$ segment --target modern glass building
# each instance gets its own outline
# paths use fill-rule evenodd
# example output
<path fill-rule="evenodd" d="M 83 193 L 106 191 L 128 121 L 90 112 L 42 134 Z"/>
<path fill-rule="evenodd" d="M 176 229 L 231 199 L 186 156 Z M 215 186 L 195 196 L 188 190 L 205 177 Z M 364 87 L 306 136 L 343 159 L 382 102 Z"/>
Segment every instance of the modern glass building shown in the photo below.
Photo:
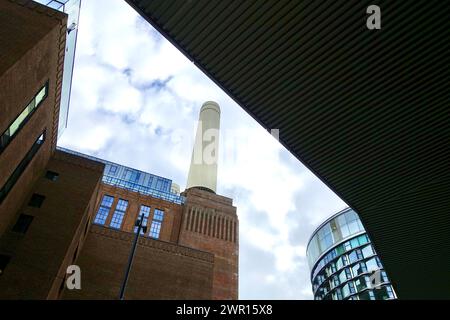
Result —
<path fill-rule="evenodd" d="M 328 219 L 316 229 L 308 243 L 307 250 L 307 256 L 311 274 L 312 287 L 315 300 L 381 300 L 396 299 L 396 295 L 392 287 L 385 271 L 358 216 L 350 207 L 337 213 Z"/>
<path fill-rule="evenodd" d="M 57 10 L 65 13 L 68 15 L 65 53 L 64 62 L 63 77 L 61 93 L 60 111 L 59 116 L 58 137 L 60 137 L 67 125 L 70 99 L 75 53 L 78 29 L 79 15 L 81 3 L 81 0 L 33 0 L 36 2 L 40 3 Z"/>
<path fill-rule="evenodd" d="M 115 163 L 87 155 L 61 147 L 57 147 L 57 149 L 65 152 L 101 162 L 105 164 L 105 168 L 103 173 L 102 182 L 109 185 L 115 186 L 132 191 L 151 196 L 155 198 L 161 199 L 178 204 L 182 204 L 185 202 L 185 198 L 179 194 L 173 186 L 172 180 L 149 173 L 138 170 Z"/>

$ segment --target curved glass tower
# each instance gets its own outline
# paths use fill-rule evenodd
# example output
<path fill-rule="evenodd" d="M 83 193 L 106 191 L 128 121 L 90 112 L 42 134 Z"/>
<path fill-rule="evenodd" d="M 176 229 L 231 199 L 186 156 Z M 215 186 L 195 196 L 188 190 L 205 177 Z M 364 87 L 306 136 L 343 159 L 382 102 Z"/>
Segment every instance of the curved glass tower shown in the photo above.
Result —
<path fill-rule="evenodd" d="M 396 295 L 392 287 L 380 260 L 377 256 L 368 236 L 358 216 L 350 207 L 335 214 L 319 226 L 312 235 L 307 247 L 307 253 L 308 261 L 311 272 L 311 280 L 315 300 L 379 300 L 396 299 Z"/>

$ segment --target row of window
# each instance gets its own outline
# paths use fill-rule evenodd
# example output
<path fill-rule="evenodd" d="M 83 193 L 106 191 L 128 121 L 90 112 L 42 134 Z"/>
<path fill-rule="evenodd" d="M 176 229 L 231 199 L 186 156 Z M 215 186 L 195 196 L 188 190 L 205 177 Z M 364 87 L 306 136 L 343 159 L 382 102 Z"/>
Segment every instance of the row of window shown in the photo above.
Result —
<path fill-rule="evenodd" d="M 102 181 L 106 184 L 119 187 L 146 195 L 149 195 L 155 198 L 161 199 L 178 204 L 183 204 L 186 199 L 182 196 L 164 191 L 156 190 L 155 188 L 151 188 L 146 186 L 121 179 L 115 178 L 107 175 L 103 175 Z"/>
<path fill-rule="evenodd" d="M 98 224 L 103 225 L 105 224 L 110 211 L 114 201 L 114 197 L 108 195 L 104 195 L 101 202 L 95 218 L 94 223 Z M 123 199 L 119 199 L 117 203 L 112 217 L 109 225 L 111 228 L 120 229 L 128 206 L 128 201 Z M 155 209 L 153 214 L 153 218 L 148 235 L 153 238 L 158 239 L 160 235 L 161 227 L 164 217 L 164 211 L 159 209 Z M 149 206 L 141 205 L 138 220 L 144 215 L 142 225 L 143 227 L 147 227 L 151 209 Z M 145 233 L 142 228 L 140 234 L 144 235 Z M 139 227 L 135 226 L 134 231 L 136 234 L 137 228 Z"/>
<path fill-rule="evenodd" d="M 324 300 L 384 300 L 395 299 L 396 297 L 391 285 L 383 285 L 377 288 L 371 289 L 366 289 L 368 288 L 359 290 L 355 290 L 356 284 L 350 283 L 341 290 L 336 291 L 331 295 L 324 297 Z M 321 299 L 316 297 L 316 300 L 321 300 Z"/>
<path fill-rule="evenodd" d="M 170 180 L 162 178 L 149 175 L 148 180 L 146 183 L 146 186 L 153 188 L 157 190 L 166 192 L 170 191 Z M 141 172 L 129 168 L 125 168 L 121 176 L 121 179 L 133 183 L 138 183 L 141 176 Z M 116 177 L 118 173 L 119 166 L 117 165 L 110 164 L 107 172 L 107 175 Z"/>
<path fill-rule="evenodd" d="M 349 209 L 330 220 L 317 230 L 308 245 L 307 252 L 308 260 L 311 270 L 319 256 L 330 248 L 335 244 L 351 236 L 364 231 L 363 226 L 357 214 L 353 210 Z"/>
<path fill-rule="evenodd" d="M 0 154 L 12 140 L 31 117 L 32 115 L 42 102 L 48 95 L 48 81 L 38 92 L 28 104 L 16 118 L 0 137 Z"/>
<path fill-rule="evenodd" d="M 0 153 L 4 150 L 14 138 L 20 130 L 26 123 L 30 119 L 32 115 L 48 95 L 48 81 L 38 92 L 22 111 L 0 137 Z M 46 131 L 44 130 L 42 134 L 38 137 L 25 156 L 21 161 L 0 190 L 0 205 L 12 189 L 33 158 L 44 142 L 46 137 Z"/>
<path fill-rule="evenodd" d="M 319 287 L 326 281 L 336 276 L 337 272 L 345 266 L 350 265 L 353 272 L 353 276 L 357 276 L 365 272 L 381 268 L 383 267 L 378 257 L 374 256 L 374 251 L 366 250 L 367 252 L 363 254 L 361 250 L 358 249 L 354 251 L 356 255 L 351 254 L 352 258 L 346 257 L 339 258 L 335 263 L 331 264 L 320 274 L 314 279 L 313 285 L 314 291 Z M 342 266 L 339 262 L 340 267 L 337 269 L 337 261 L 342 261 Z M 373 256 L 372 260 L 368 258 Z M 361 260 L 366 259 L 365 262 Z"/>
<path fill-rule="evenodd" d="M 372 273 L 376 276 L 377 274 L 373 272 L 375 272 L 383 268 L 380 261 L 378 257 L 375 256 L 365 261 L 361 261 L 351 266 L 345 268 L 340 271 L 335 273 L 332 277 L 326 279 L 319 287 L 315 286 L 313 290 L 316 291 L 315 295 L 322 298 L 326 295 L 331 291 L 335 290 L 339 290 L 343 288 L 342 285 L 346 286 L 350 281 L 349 280 L 355 279 L 368 273 Z M 380 271 L 380 279 L 377 279 L 377 282 L 388 282 L 387 274 L 383 271 Z M 352 286 L 351 284 L 348 286 Z"/>
<path fill-rule="evenodd" d="M 353 249 L 364 245 L 371 242 L 366 234 L 364 234 L 357 237 L 351 239 L 337 246 L 331 250 L 325 255 L 321 259 L 316 265 L 313 270 L 312 275 L 313 280 L 318 273 L 322 270 L 322 268 L 336 258 L 340 256 L 344 253 L 349 251 Z"/>
<path fill-rule="evenodd" d="M 38 151 L 45 141 L 46 135 L 45 130 L 37 139 L 31 147 L 25 156 L 18 165 L 0 190 L 0 204 L 1 204 L 17 182 L 23 173 Z"/>
<path fill-rule="evenodd" d="M 34 219 L 34 216 L 27 214 L 23 213 L 19 215 L 19 216 L 12 228 L 11 231 L 18 234 L 25 234 L 28 230 L 30 226 Z M 43 204 L 43 203 L 46 198 L 45 196 L 35 193 L 31 197 L 28 203 L 28 207 L 40 208 Z M 4 254 L 0 254 L 0 275 L 2 275 L 6 267 L 11 260 L 11 256 Z M 52 181 L 57 181 L 59 174 L 55 172 L 51 171 L 47 171 L 44 177 Z"/>

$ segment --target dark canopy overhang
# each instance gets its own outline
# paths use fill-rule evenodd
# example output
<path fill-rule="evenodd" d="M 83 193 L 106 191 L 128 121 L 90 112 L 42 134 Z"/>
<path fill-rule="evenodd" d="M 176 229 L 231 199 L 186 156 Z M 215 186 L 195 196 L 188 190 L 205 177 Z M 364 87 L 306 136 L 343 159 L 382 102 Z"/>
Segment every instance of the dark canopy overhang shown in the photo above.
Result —
<path fill-rule="evenodd" d="M 308 167 L 359 214 L 380 256 L 400 298 L 450 298 L 450 175 L 449 12 L 449 1 L 417 1 L 358 0 L 336 1 L 300 0 L 296 1 L 150 0 L 126 0 L 134 8 L 266 129 L 280 129 L 280 142 L 294 155 Z M 381 30 L 368 30 L 366 26 L 366 8 L 374 3 L 381 7 Z"/>

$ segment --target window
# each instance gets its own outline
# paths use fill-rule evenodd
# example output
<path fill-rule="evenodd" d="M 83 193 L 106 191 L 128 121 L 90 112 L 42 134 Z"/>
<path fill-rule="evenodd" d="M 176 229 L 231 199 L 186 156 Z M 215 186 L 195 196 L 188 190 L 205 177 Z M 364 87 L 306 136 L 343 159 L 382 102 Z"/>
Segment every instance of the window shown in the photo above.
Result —
<path fill-rule="evenodd" d="M 112 176 L 116 175 L 118 167 L 115 165 L 109 165 L 108 175 L 114 175 Z"/>
<path fill-rule="evenodd" d="M 369 287 L 371 287 L 370 282 L 370 278 L 367 276 L 363 276 L 355 281 L 356 288 L 358 292 L 359 292 Z"/>
<path fill-rule="evenodd" d="M 343 296 L 342 295 L 341 288 L 337 288 L 332 294 L 333 300 L 342 300 Z"/>
<path fill-rule="evenodd" d="M 164 218 L 164 211 L 159 209 L 155 209 L 154 211 L 152 225 L 151 224 L 150 235 L 149 233 L 150 237 L 152 237 L 158 239 L 160 234 L 161 225 Z"/>
<path fill-rule="evenodd" d="M 326 270 L 326 271 L 328 277 L 337 271 L 336 266 L 334 262 L 330 263 Z"/>
<path fill-rule="evenodd" d="M 367 268 L 364 262 L 362 262 L 357 264 L 352 267 L 352 271 L 354 276 L 357 276 L 363 273 L 367 272 Z"/>
<path fill-rule="evenodd" d="M 344 283 L 347 280 L 351 278 L 351 274 L 349 275 L 348 269 L 346 269 L 342 271 L 339 275 L 339 279 L 340 283 Z"/>
<path fill-rule="evenodd" d="M 374 253 L 374 252 L 371 245 L 369 245 L 361 249 L 362 253 L 362 254 L 364 258 L 367 258 L 375 254 Z"/>
<path fill-rule="evenodd" d="M 332 246 L 333 242 L 333 237 L 331 227 L 329 223 L 328 223 L 322 227 L 318 232 L 319 245 L 322 251 L 323 251 Z"/>
<path fill-rule="evenodd" d="M 345 251 L 348 251 L 352 249 L 350 242 L 351 241 L 348 241 L 344 243 L 344 247 Z"/>
<path fill-rule="evenodd" d="M 138 171 L 130 169 L 125 169 L 125 170 L 122 177 L 123 179 L 134 183 L 138 182 L 139 178 L 140 178 L 140 174 Z"/>
<path fill-rule="evenodd" d="M 369 243 L 369 239 L 367 235 L 363 234 L 363 235 L 358 236 L 357 240 L 358 238 L 358 241 L 359 245 L 363 245 Z"/>
<path fill-rule="evenodd" d="M 153 221 L 151 227 L 149 236 L 158 239 L 160 234 L 161 226 L 161 222 L 157 221 Z"/>
<path fill-rule="evenodd" d="M 33 145 L 11 175 L 8 179 L 4 185 L 0 190 L 0 205 L 12 189 L 26 168 L 40 148 L 45 141 L 45 130 L 37 139 Z"/>
<path fill-rule="evenodd" d="M 108 195 L 104 195 L 100 206 L 97 213 L 94 223 L 104 225 L 114 200 L 114 197 Z"/>
<path fill-rule="evenodd" d="M 391 287 L 389 286 L 387 286 L 382 288 L 374 290 L 375 299 L 378 300 L 386 300 L 392 298 L 394 298 L 394 295 Z"/>
<path fill-rule="evenodd" d="M 142 215 L 143 214 L 144 214 L 144 218 L 143 220 L 142 227 L 147 226 L 148 222 L 148 218 L 150 213 L 150 207 L 143 205 L 141 205 L 140 210 L 138 217 L 138 219 L 140 219 Z M 136 225 L 134 228 L 134 233 L 136 233 L 138 228 Z M 140 234 L 144 235 L 144 230 L 142 229 L 141 228 Z"/>
<path fill-rule="evenodd" d="M 332 280 L 333 286 L 334 287 L 338 286 L 340 283 L 339 278 L 337 276 L 333 276 Z"/>
<path fill-rule="evenodd" d="M 381 271 L 381 278 L 382 282 L 389 282 L 387 275 L 385 271 Z"/>
<path fill-rule="evenodd" d="M 344 254 L 344 256 L 342 256 L 337 260 L 336 265 L 338 270 L 342 268 L 347 265 L 347 258 Z"/>
<path fill-rule="evenodd" d="M 356 292 L 354 286 L 353 282 L 348 282 L 347 284 L 342 287 L 342 294 L 344 298 Z"/>
<path fill-rule="evenodd" d="M 34 217 L 29 215 L 23 214 L 21 214 L 18 219 L 12 230 L 14 232 L 25 234 L 29 227 Z"/>
<path fill-rule="evenodd" d="M 0 137 L 0 153 L 2 152 L 31 117 L 34 112 L 39 106 L 42 101 L 47 97 L 48 91 L 48 81 L 39 91 L 37 94 L 28 104 L 10 125 Z"/>
<path fill-rule="evenodd" d="M 164 215 L 164 211 L 159 209 L 155 209 L 154 212 L 153 220 L 159 221 L 163 221 Z"/>
<path fill-rule="evenodd" d="M 10 256 L 2 254 L 0 254 L 0 275 L 2 275 L 11 258 Z"/>
<path fill-rule="evenodd" d="M 367 291 L 365 291 L 359 294 L 359 299 L 362 300 L 375 300 L 375 297 L 373 291 L 369 290 Z"/>
<path fill-rule="evenodd" d="M 156 187 L 157 190 L 163 190 L 163 180 L 161 178 L 157 178 Z"/>
<path fill-rule="evenodd" d="M 55 172 L 51 171 L 47 171 L 45 177 L 50 180 L 53 181 L 57 181 L 57 180 L 59 176 L 59 174 Z"/>
<path fill-rule="evenodd" d="M 366 260 L 367 270 L 372 271 L 377 270 L 379 269 L 376 259 L 376 257 L 375 257 L 371 259 L 367 261 Z"/>
<path fill-rule="evenodd" d="M 28 204 L 29 206 L 39 208 L 41 207 L 45 199 L 45 196 L 38 194 L 33 194 Z"/>
<path fill-rule="evenodd" d="M 119 199 L 118 203 L 117 203 L 115 211 L 111 220 L 110 227 L 118 229 L 120 229 L 128 204 L 128 201 L 121 199 Z"/>

